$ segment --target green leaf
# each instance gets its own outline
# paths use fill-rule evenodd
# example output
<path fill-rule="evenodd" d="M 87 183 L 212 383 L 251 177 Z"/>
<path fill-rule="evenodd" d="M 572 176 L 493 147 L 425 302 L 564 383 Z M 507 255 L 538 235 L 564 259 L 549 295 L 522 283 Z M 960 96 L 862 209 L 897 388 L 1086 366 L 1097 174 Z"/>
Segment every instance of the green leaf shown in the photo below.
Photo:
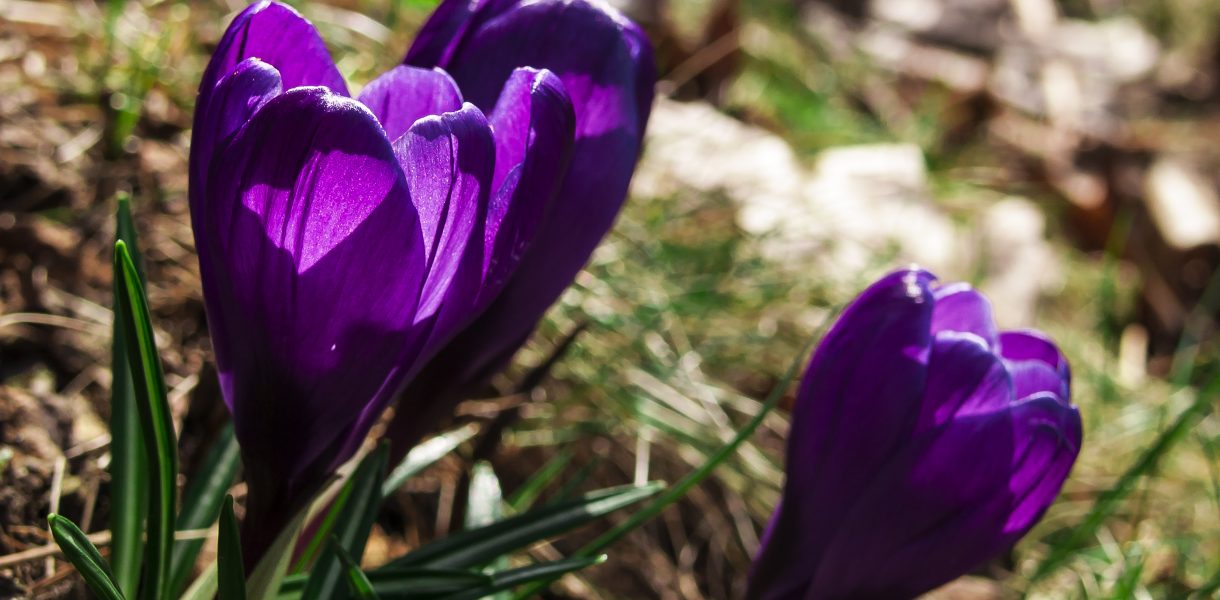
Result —
<path fill-rule="evenodd" d="M 96 548 L 71 520 L 56 514 L 50 514 L 47 519 L 53 537 L 65 556 L 82 576 L 94 594 L 104 600 L 123 600 L 124 596 L 118 587 L 108 566 Z"/>
<path fill-rule="evenodd" d="M 345 486 L 351 490 L 340 495 L 345 498 L 342 503 L 336 502 L 337 516 L 330 534 L 334 536 L 342 547 L 358 562 L 363 554 L 369 533 L 382 500 L 381 492 L 389 453 L 388 445 L 383 443 L 360 463 Z M 322 552 L 313 567 L 302 597 L 306 600 L 345 598 L 348 592 L 341 582 L 344 578 L 343 566 L 334 552 L 327 550 Z"/>
<path fill-rule="evenodd" d="M 577 499 L 546 506 L 476 529 L 470 529 L 430 543 L 386 565 L 382 570 L 410 567 L 451 568 L 467 568 L 483 564 L 512 551 L 560 534 L 585 524 L 656 494 L 663 487 L 658 482 L 641 486 L 623 486 L 596 491 Z"/>
<path fill-rule="evenodd" d="M 186 487 L 181 508 L 176 523 L 176 531 L 206 529 L 216 522 L 222 502 L 236 475 L 240 461 L 240 449 L 235 439 L 231 422 L 222 429 L 201 465 Z M 176 595 L 187 583 L 199 552 L 205 541 L 201 539 L 175 541 L 170 578 L 171 597 Z"/>
<path fill-rule="evenodd" d="M 1191 429 L 1196 421 L 1208 411 L 1216 395 L 1220 390 L 1220 377 L 1201 391 L 1193 404 L 1181 413 L 1169 427 L 1162 432 L 1110 489 L 1100 494 L 1084 520 L 1067 535 L 1065 539 L 1055 545 L 1035 571 L 1029 581 L 1038 582 L 1054 572 L 1082 549 L 1085 540 L 1093 539 L 1100 528 L 1118 508 L 1120 504 L 1135 488 L 1140 478 L 1153 470 L 1159 462 Z"/>
<path fill-rule="evenodd" d="M 110 516 L 111 539 L 110 554 L 119 588 L 128 596 L 134 597 L 138 590 L 140 571 L 140 556 L 143 544 L 143 530 L 147 507 L 147 464 L 124 330 L 124 314 L 118 309 L 121 278 L 115 276 L 112 285 L 114 312 L 111 355 L 112 389 L 110 419 L 111 444 L 110 485 L 112 510 Z M 116 239 L 126 242 L 142 281 L 136 234 L 126 195 L 119 195 L 116 217 Z"/>
<path fill-rule="evenodd" d="M 259 561 L 247 582 L 248 597 L 252 600 L 263 600 L 276 597 L 288 566 L 302 526 L 309 513 L 309 506 L 298 511 L 291 521 L 278 535 L 266 553 Z"/>
<path fill-rule="evenodd" d="M 1191 600 L 1203 600 L 1209 598 L 1213 598 L 1215 593 L 1220 592 L 1220 569 L 1218 569 L 1208 582 L 1205 583 L 1192 594 Z"/>
<path fill-rule="evenodd" d="M 583 547 L 573 555 L 572 559 L 588 558 L 596 555 L 625 535 L 657 515 L 670 505 L 680 499 L 692 488 L 704 480 L 723 462 L 735 453 L 738 448 L 750 437 L 765 418 L 779 403 L 784 393 L 792 384 L 805 361 L 814 340 L 820 339 L 826 327 L 833 322 L 838 311 L 833 311 L 823 322 L 818 331 L 805 345 L 790 364 L 784 375 L 772 390 L 756 415 L 727 443 L 710 456 L 706 462 L 645 507 L 626 520 Z M 535 596 L 559 576 L 548 578 L 540 578 L 513 596 L 514 600 L 523 600 Z"/>
<path fill-rule="evenodd" d="M 542 492 L 564 469 L 571 462 L 572 454 L 567 451 L 561 451 L 550 460 L 529 479 L 512 494 L 508 501 L 508 505 L 515 511 L 519 512 L 527 509 L 532 506 Z"/>
<path fill-rule="evenodd" d="M 604 459 L 599 455 L 595 455 L 589 460 L 580 466 L 574 475 L 567 479 L 564 483 L 548 502 L 548 504 L 553 504 L 569 500 L 585 483 Z"/>
<path fill-rule="evenodd" d="M 141 597 L 155 600 L 169 597 L 168 588 L 174 526 L 175 480 L 177 469 L 176 441 L 168 405 L 166 388 L 141 281 L 125 242 L 121 240 L 115 244 L 114 273 L 119 280 L 116 307 L 122 314 L 125 343 L 127 347 L 149 468 L 150 481 L 148 486 L 149 504 Z"/>
<path fill-rule="evenodd" d="M 493 580 L 490 576 L 467 570 L 423 569 L 381 569 L 365 574 L 376 592 L 387 597 L 432 598 L 490 584 Z M 286 577 L 280 591 L 280 599 L 299 598 L 307 582 L 308 574 L 299 574 Z"/>
<path fill-rule="evenodd" d="M 212 561 L 179 598 L 179 600 L 212 600 L 216 597 L 218 589 L 218 565 L 216 561 Z"/>
<path fill-rule="evenodd" d="M 414 600 L 473 600 L 498 593 L 542 578 L 555 577 L 603 562 L 604 556 L 587 559 L 564 560 L 485 574 L 471 571 L 440 569 L 379 569 L 365 574 L 374 591 L 382 598 L 408 598 Z M 296 598 L 295 594 L 304 584 L 304 576 L 296 575 L 286 579 L 280 600 Z"/>
<path fill-rule="evenodd" d="M 454 450 L 477 433 L 478 429 L 475 425 L 468 425 L 436 436 L 412 449 L 398 466 L 387 476 L 382 488 L 382 497 L 388 497 L 396 491 L 409 479 L 433 464 Z"/>
<path fill-rule="evenodd" d="M 333 535 L 330 539 L 329 548 L 339 559 L 345 572 L 349 591 L 352 595 L 361 600 L 378 600 L 379 596 L 374 590 L 371 582 L 361 569 L 359 565 L 339 543 Z"/>
<path fill-rule="evenodd" d="M 245 578 L 239 530 L 233 509 L 233 497 L 226 494 L 220 517 L 217 563 L 219 600 L 245 600 L 246 596 Z"/>
<path fill-rule="evenodd" d="M 604 562 L 606 557 L 602 555 L 597 557 L 579 558 L 571 558 L 499 572 L 492 574 L 492 583 L 484 587 L 464 591 L 443 597 L 442 600 L 476 600 L 526 584 L 551 581 L 571 572 Z"/>

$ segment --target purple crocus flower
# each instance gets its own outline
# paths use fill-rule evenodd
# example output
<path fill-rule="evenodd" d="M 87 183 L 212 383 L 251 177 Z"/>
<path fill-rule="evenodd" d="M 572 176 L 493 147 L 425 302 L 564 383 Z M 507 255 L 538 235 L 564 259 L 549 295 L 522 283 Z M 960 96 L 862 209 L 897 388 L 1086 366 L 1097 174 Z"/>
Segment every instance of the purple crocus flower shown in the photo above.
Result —
<path fill-rule="evenodd" d="M 285 523 L 337 466 L 352 455 L 388 402 L 434 353 L 492 303 L 521 264 L 522 253 L 538 236 L 571 157 L 576 122 L 568 89 L 554 72 L 522 64 L 467 90 L 443 69 L 401 65 L 378 77 L 353 99 L 314 27 L 290 7 L 267 0 L 247 7 L 229 26 L 205 72 L 197 100 L 191 151 L 190 201 L 210 328 L 225 401 L 232 413 L 250 487 L 243 536 L 249 561 L 256 560 Z"/>
<path fill-rule="evenodd" d="M 499 84 L 521 65 L 548 69 L 561 79 L 572 100 L 576 121 L 572 160 L 549 215 L 538 224 L 533 243 L 497 299 L 479 319 L 457 336 L 413 379 L 388 430 L 395 456 L 402 456 L 425 433 L 511 359 L 544 314 L 576 276 L 612 224 L 626 196 L 653 99 L 656 76 L 651 47 L 642 30 L 599 0 L 443 0 L 406 55 L 405 63 L 421 67 L 438 67 L 450 72 L 470 101 L 481 108 L 495 105 Z"/>
<path fill-rule="evenodd" d="M 1056 346 L 1039 332 L 997 332 L 987 299 L 965 284 L 939 285 L 928 271 L 912 268 L 889 274 L 870 287 L 848 307 L 814 353 L 801 386 L 792 418 L 785 489 L 750 574 L 747 598 L 757 600 L 868 598 L 912 598 L 958 577 L 1008 549 L 1037 522 L 1056 497 L 1078 454 L 1082 438 L 1080 415 L 1069 402 L 1069 367 Z"/>

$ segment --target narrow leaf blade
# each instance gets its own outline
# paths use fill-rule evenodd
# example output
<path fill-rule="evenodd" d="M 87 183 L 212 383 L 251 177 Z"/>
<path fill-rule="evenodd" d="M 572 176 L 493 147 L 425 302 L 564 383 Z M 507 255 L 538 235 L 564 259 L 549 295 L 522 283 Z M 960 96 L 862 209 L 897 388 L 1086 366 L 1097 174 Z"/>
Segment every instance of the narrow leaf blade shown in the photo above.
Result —
<path fill-rule="evenodd" d="M 147 302 L 139 276 L 126 244 L 120 240 L 115 245 L 114 272 L 119 281 L 117 298 L 119 310 L 123 313 L 124 336 L 127 347 L 149 468 L 149 506 L 144 557 L 144 577 L 140 597 L 154 599 L 168 598 L 169 571 L 174 529 L 175 480 L 177 470 L 176 441 L 167 399 L 167 392 L 150 320 Z"/>
<path fill-rule="evenodd" d="M 349 591 L 352 595 L 361 600 L 379 600 L 379 596 L 374 590 L 372 584 L 349 553 L 338 542 L 332 535 L 330 546 L 331 551 L 337 556 L 344 569 Z"/>
<path fill-rule="evenodd" d="M 220 517 L 220 523 L 217 562 L 219 600 L 246 600 L 245 577 L 238 525 L 233 510 L 233 499 L 231 495 L 226 495 L 224 500 Z"/>
<path fill-rule="evenodd" d="M 230 423 L 222 429 L 197 472 L 191 479 L 184 492 L 182 505 L 176 523 L 176 530 L 181 531 L 204 529 L 211 527 L 218 517 L 222 502 L 236 475 L 240 462 L 240 451 Z M 176 541 L 172 558 L 169 589 L 175 595 L 185 587 L 199 553 L 205 540 L 198 539 Z"/>
<path fill-rule="evenodd" d="M 309 507 L 305 507 L 298 511 L 291 522 L 279 533 L 269 549 L 259 561 L 248 579 L 248 596 L 253 600 L 262 600 L 276 597 L 288 566 L 302 526 L 309 513 Z"/>
<path fill-rule="evenodd" d="M 784 393 L 793 383 L 814 341 L 821 338 L 827 326 L 835 320 L 838 310 L 825 318 L 817 333 L 809 340 L 793 360 L 784 375 L 772 390 L 756 414 L 732 439 L 710 456 L 707 461 L 643 508 L 621 523 L 583 547 L 573 555 L 573 559 L 593 557 L 628 533 L 659 514 L 709 476 L 749 438 L 766 417 L 779 403 Z M 543 577 L 532 582 L 513 596 L 513 600 L 523 600 L 534 597 L 556 579 L 559 575 L 552 577 Z"/>
<path fill-rule="evenodd" d="M 110 416 L 111 448 L 110 482 L 111 504 L 110 525 L 112 536 L 110 554 L 119 589 L 126 595 L 135 597 L 139 582 L 144 520 L 147 512 L 147 464 L 125 336 L 124 313 L 118 309 L 121 278 L 115 276 L 112 286 L 114 312 L 111 359 L 112 387 Z M 116 215 L 116 241 L 123 241 L 127 246 L 138 269 L 140 264 L 136 234 L 127 197 L 120 195 Z"/>
<path fill-rule="evenodd" d="M 47 519 L 53 537 L 65 556 L 83 577 L 89 587 L 96 596 L 104 600 L 123 600 L 124 596 L 119 589 L 107 564 L 96 548 L 87 537 L 71 520 L 56 514 L 50 514 Z"/>
<path fill-rule="evenodd" d="M 363 554 L 366 542 L 382 500 L 381 491 L 388 459 L 388 445 L 384 444 L 359 463 L 348 484 L 350 491 L 330 533 L 357 563 Z M 344 569 L 337 555 L 329 550 L 325 550 L 314 565 L 302 596 L 303 600 L 340 599 L 346 597 L 347 591 L 344 581 Z"/>
<path fill-rule="evenodd" d="M 610 513 L 645 499 L 657 493 L 663 487 L 658 482 L 641 486 L 624 486 L 600 490 L 576 499 L 546 506 L 475 529 L 470 529 L 430 543 L 388 564 L 385 568 L 427 567 L 432 568 L 467 568 L 483 564 L 512 551 L 560 534 L 590 522 Z"/>
<path fill-rule="evenodd" d="M 387 476 L 382 489 L 383 496 L 388 497 L 396 491 L 409 479 L 438 461 L 475 435 L 479 429 L 473 425 L 468 425 L 434 437 L 412 449 L 398 466 Z"/>
<path fill-rule="evenodd" d="M 517 586 L 556 579 L 568 573 L 574 572 L 604 562 L 606 557 L 601 555 L 596 557 L 580 558 L 571 558 L 494 573 L 492 583 L 484 587 L 467 590 L 443 597 L 443 600 L 475 600 L 512 589 Z"/>

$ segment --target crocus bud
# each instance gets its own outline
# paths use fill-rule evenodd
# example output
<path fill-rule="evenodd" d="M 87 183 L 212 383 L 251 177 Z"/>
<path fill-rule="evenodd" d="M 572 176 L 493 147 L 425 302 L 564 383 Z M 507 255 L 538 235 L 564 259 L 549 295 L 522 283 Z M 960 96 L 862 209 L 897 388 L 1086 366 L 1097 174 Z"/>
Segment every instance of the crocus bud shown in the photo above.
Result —
<path fill-rule="evenodd" d="M 1078 453 L 1082 438 L 1080 415 L 1070 403 L 1068 363 L 1054 344 L 1039 332 L 997 332 L 987 299 L 965 284 L 939 285 L 929 272 L 912 268 L 891 273 L 867 289 L 848 307 L 814 353 L 799 391 L 790 428 L 784 493 L 766 531 L 750 575 L 747 598 L 755 600 L 870 598 L 911 598 L 954 579 L 1007 550 L 1039 520 L 1058 493 Z"/>
<path fill-rule="evenodd" d="M 206 69 L 197 100 L 190 161 L 190 203 L 208 318 L 224 399 L 233 415 L 249 488 L 243 535 L 248 562 L 256 561 L 276 534 L 339 464 L 351 457 L 382 410 L 424 363 L 497 297 L 537 231 L 569 162 L 575 124 L 568 92 L 553 72 L 522 66 L 503 75 L 494 92 L 478 87 L 487 112 L 464 100 L 464 91 L 443 69 L 398 66 L 372 82 L 353 100 L 314 27 L 287 5 L 263 1 L 246 8 L 231 24 Z"/>
<path fill-rule="evenodd" d="M 572 160 L 548 214 L 539 222 L 529 249 L 522 248 L 520 265 L 506 280 L 505 287 L 476 322 L 459 334 L 413 380 L 387 433 L 393 441 L 393 454 L 401 456 L 440 419 L 451 413 L 454 405 L 504 366 L 528 337 L 544 313 L 573 280 L 613 222 L 626 197 L 628 185 L 638 157 L 654 93 L 656 75 L 650 44 L 641 29 L 602 1 L 585 0 L 444 0 L 421 30 L 404 61 L 409 65 L 446 68 L 472 103 L 486 110 L 499 109 L 497 94 L 515 68 L 526 66 L 548 69 L 560 78 L 572 99 L 576 122 Z"/>

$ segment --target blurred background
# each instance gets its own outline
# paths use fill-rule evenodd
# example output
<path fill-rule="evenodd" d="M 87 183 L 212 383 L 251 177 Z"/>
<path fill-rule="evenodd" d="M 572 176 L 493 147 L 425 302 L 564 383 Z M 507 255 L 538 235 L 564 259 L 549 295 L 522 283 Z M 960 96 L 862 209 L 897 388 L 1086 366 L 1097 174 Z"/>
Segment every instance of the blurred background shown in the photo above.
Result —
<path fill-rule="evenodd" d="M 457 527 L 472 459 L 489 459 L 513 507 L 578 490 L 653 479 L 675 481 L 701 463 L 751 416 L 828 314 L 881 274 L 904 263 L 920 262 L 948 281 L 967 280 L 991 295 L 1002 328 L 1038 327 L 1056 338 L 1073 365 L 1073 398 L 1085 416 L 1085 448 L 1058 504 L 1009 555 L 931 595 L 937 598 L 1206 598 L 1220 590 L 1220 421 L 1212 383 L 1220 374 L 1215 334 L 1220 290 L 1220 0 L 621 0 L 618 6 L 650 31 L 662 77 L 631 199 L 611 234 L 511 368 L 481 398 L 461 405 L 454 422 L 504 427 L 500 446 L 471 443 L 409 484 L 383 510 L 365 558 L 371 566 Z M 226 418 L 212 367 L 187 207 L 187 155 L 195 90 L 211 50 L 242 1 L 0 1 L 0 597 L 71 598 L 84 593 L 70 568 L 27 552 L 48 543 L 44 515 L 55 509 L 95 532 L 107 525 L 110 258 L 115 194 L 131 194 L 147 267 L 149 293 L 188 475 Z M 740 597 L 748 564 L 782 484 L 782 452 L 792 391 L 745 448 L 678 505 L 612 548 L 610 561 L 553 585 L 553 598 L 727 599 Z M 354 90 L 399 60 L 434 3 L 428 0 L 292 2 L 317 25 Z M 562 555 L 598 533 L 587 531 L 529 551 L 535 558 Z"/>

